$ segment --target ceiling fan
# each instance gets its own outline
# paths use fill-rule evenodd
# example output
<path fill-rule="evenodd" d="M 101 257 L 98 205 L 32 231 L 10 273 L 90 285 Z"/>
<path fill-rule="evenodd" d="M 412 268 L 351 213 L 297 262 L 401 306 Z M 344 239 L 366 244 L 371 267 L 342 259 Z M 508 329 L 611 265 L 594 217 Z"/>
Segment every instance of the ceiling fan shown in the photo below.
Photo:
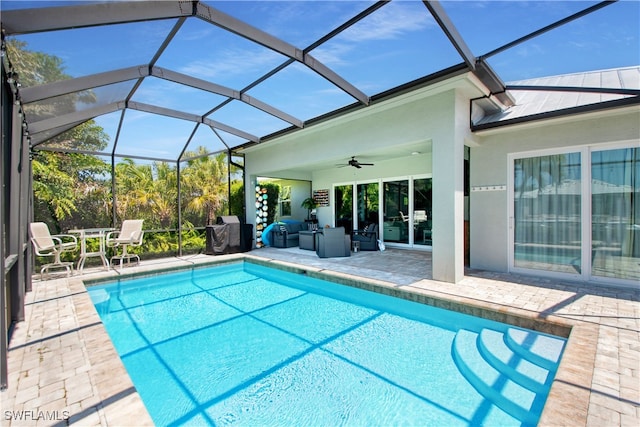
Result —
<path fill-rule="evenodd" d="M 355 159 L 355 156 L 352 156 L 350 160 L 349 160 L 347 164 L 342 164 L 337 166 L 342 167 L 351 166 L 356 168 L 360 168 L 363 166 L 372 166 L 375 164 L 371 163 L 362 163 Z"/>

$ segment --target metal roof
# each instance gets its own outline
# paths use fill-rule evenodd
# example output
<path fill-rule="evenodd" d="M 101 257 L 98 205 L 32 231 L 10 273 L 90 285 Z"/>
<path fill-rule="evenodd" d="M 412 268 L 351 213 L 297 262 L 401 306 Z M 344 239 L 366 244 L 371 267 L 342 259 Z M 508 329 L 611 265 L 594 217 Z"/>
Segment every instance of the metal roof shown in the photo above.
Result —
<path fill-rule="evenodd" d="M 621 57 L 614 63 L 639 64 L 637 2 L 554 2 L 539 5 L 535 2 L 381 1 L 287 1 L 283 2 L 189 1 L 167 1 L 57 2 L 0 0 L 3 47 L 12 40 L 27 44 L 25 48 L 60 58 L 63 72 L 55 78 L 38 76 L 20 59 L 2 55 L 6 67 L 17 71 L 15 85 L 34 149 L 55 149 L 48 140 L 88 120 L 95 120 L 110 138 L 108 147 L 98 155 L 178 161 L 200 145 L 211 153 L 265 141 L 283 131 L 309 126 L 320 117 L 332 116 L 355 106 L 365 108 L 374 100 L 463 71 L 473 72 L 492 93 L 493 105 L 508 109 L 483 121 L 499 122 L 529 114 L 536 107 L 523 96 L 531 91 L 507 91 L 500 74 L 508 75 L 525 61 L 518 49 L 532 49 L 545 37 L 550 44 L 584 28 L 578 24 L 589 26 L 602 23 L 631 32 L 631 51 L 615 46 Z M 533 79 L 518 84 L 551 84 L 551 80 Z M 615 43 L 607 32 L 599 42 Z M 572 78 L 561 85 L 581 84 Z M 544 108 L 552 108 L 552 101 L 544 102 Z"/>
<path fill-rule="evenodd" d="M 621 106 L 627 103 L 639 104 L 640 98 L 640 66 L 611 69 L 546 77 L 510 82 L 506 84 L 506 88 L 514 98 L 514 105 L 502 111 L 485 116 L 475 124 L 478 129 L 507 122 L 512 123 L 522 119 L 542 116 L 563 111 L 575 111 L 581 108 L 601 104 L 600 106 L 613 105 Z"/>

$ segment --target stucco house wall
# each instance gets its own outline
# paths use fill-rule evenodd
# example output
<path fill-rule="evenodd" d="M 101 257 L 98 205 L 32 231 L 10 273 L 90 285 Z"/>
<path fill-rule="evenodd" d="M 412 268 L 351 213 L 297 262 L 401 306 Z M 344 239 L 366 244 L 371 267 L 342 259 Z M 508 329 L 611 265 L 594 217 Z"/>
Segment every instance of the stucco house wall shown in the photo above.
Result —
<path fill-rule="evenodd" d="M 323 225 L 327 224 L 334 225 L 334 214 L 335 204 L 333 190 L 334 184 L 357 184 L 367 182 L 377 182 L 381 179 L 383 180 L 402 176 L 431 175 L 431 152 L 417 155 L 411 155 L 410 153 L 405 157 L 375 162 L 375 168 L 371 167 L 365 167 L 358 169 L 350 167 L 326 169 L 313 172 L 313 182 L 314 190 L 324 189 L 328 189 L 330 193 L 330 206 L 326 207 L 321 207 L 317 208 L 319 224 Z"/>
<path fill-rule="evenodd" d="M 331 165 L 342 162 L 355 155 L 364 156 L 368 153 L 384 152 L 390 147 L 412 146 L 417 143 L 431 144 L 434 162 L 427 163 L 428 158 L 412 167 L 396 152 L 396 162 L 376 167 L 377 177 L 402 176 L 433 173 L 434 202 L 433 213 L 433 278 L 456 283 L 463 278 L 463 221 L 464 217 L 463 180 L 464 145 L 470 136 L 469 99 L 483 95 L 472 76 L 463 75 L 413 91 L 342 116 L 283 136 L 262 146 L 258 145 L 245 150 L 247 188 L 253 188 L 257 176 L 306 179 L 312 179 L 313 189 L 330 188 L 329 180 L 334 183 L 349 181 L 332 170 L 333 178 L 324 180 L 320 171 L 313 177 L 313 170 L 332 169 Z M 324 223 L 332 223 L 331 210 L 321 209 L 319 220 Z M 252 207 L 251 194 L 247 194 L 247 206 Z M 248 221 L 255 221 L 255 216 L 248 212 Z M 325 168 L 317 167 L 320 162 L 325 162 Z"/>
<path fill-rule="evenodd" d="M 302 207 L 300 201 L 306 199 L 309 195 L 311 184 L 310 182 L 304 180 L 278 179 L 274 179 L 265 177 L 267 182 L 271 182 L 276 183 L 283 187 L 288 186 L 291 188 L 291 215 L 282 215 L 279 207 L 276 216 L 277 220 L 289 219 L 298 220 L 302 220 L 307 218 L 309 214 L 308 210 Z M 282 200 L 282 193 L 280 197 Z"/>
<path fill-rule="evenodd" d="M 471 232 L 470 237 L 470 261 L 473 268 L 497 271 L 507 271 L 509 262 L 508 253 L 509 248 L 508 235 L 510 225 L 508 215 L 508 180 L 509 154 L 565 147 L 576 147 L 630 141 L 640 144 L 640 114 L 636 107 L 624 110 L 615 110 L 529 123 L 525 125 L 501 128 L 478 133 L 479 146 L 471 148 L 471 160 L 470 177 L 472 189 L 470 197 Z M 473 187 L 502 186 L 506 189 L 494 191 L 473 191 Z"/>
<path fill-rule="evenodd" d="M 586 113 L 495 128 L 471 133 L 469 100 L 484 95 L 478 82 L 466 74 L 376 104 L 280 137 L 263 146 L 257 145 L 246 150 L 246 179 L 250 189 L 259 175 L 312 181 L 312 190 L 329 189 L 331 205 L 317 210 L 320 225 L 334 224 L 333 186 L 337 184 L 368 182 L 408 176 L 433 177 L 433 278 L 456 283 L 463 277 L 463 222 L 464 218 L 463 177 L 464 144 L 470 147 L 470 267 L 495 271 L 509 271 L 509 222 L 508 212 L 509 190 L 508 185 L 509 155 L 565 147 L 637 141 L 640 134 L 640 116 L 637 106 Z M 412 157 L 410 151 L 387 158 L 382 157 L 375 161 L 375 166 L 358 169 L 349 167 L 337 168 L 335 164 L 344 163 L 352 156 L 365 157 L 369 154 L 380 154 L 390 147 L 411 147 L 422 143 L 421 154 Z M 475 191 L 483 187 L 491 187 L 491 191 Z M 254 206 L 249 193 L 247 206 Z M 256 220 L 250 211 L 247 220 Z"/>
<path fill-rule="evenodd" d="M 419 164 L 411 170 L 396 151 L 397 163 L 386 165 L 385 170 L 378 172 L 378 176 L 402 176 L 433 173 L 433 241 L 433 278 L 455 283 L 464 277 L 463 222 L 464 216 L 463 181 L 464 145 L 472 137 L 469 131 L 470 117 L 469 99 L 483 95 L 473 76 L 465 74 L 396 97 L 281 137 L 262 146 L 258 145 L 246 150 L 246 185 L 252 189 L 258 176 L 275 176 L 283 178 L 313 179 L 313 189 L 332 187 L 320 180 L 320 176 L 313 177 L 313 171 L 324 169 L 317 166 L 319 162 L 325 162 L 324 170 L 353 156 L 386 151 L 389 147 L 411 146 L 419 142 L 430 143 L 435 162 Z M 332 223 L 331 211 L 322 208 L 319 220 L 324 223 Z M 333 183 L 344 181 L 342 177 L 334 176 Z M 248 212 L 248 221 L 255 221 L 255 216 Z M 250 193 L 247 197 L 247 206 L 252 206 Z M 305 164 L 309 165 L 310 177 L 305 170 Z M 297 170 L 289 171 L 293 167 Z"/>
<path fill-rule="evenodd" d="M 353 168 L 336 168 L 335 164 L 344 163 L 352 156 L 366 157 L 367 153 L 375 153 L 391 145 L 396 146 L 411 145 L 422 141 L 429 150 L 434 135 L 446 141 L 453 139 L 454 112 L 457 95 L 453 85 L 449 84 L 445 87 L 422 89 L 323 123 L 281 137 L 262 146 L 255 146 L 245 151 L 247 185 L 252 189 L 258 176 L 309 180 L 313 182 L 313 189 L 330 188 L 332 183 L 374 178 L 432 173 L 430 156 L 411 156 L 409 151 L 405 157 L 376 162 L 376 166 L 357 170 Z M 317 171 L 312 165 L 326 160 L 328 166 Z M 247 197 L 248 206 L 254 205 L 249 193 Z M 321 213 L 323 222 L 331 220 Z M 305 170 L 306 163 L 310 168 Z"/>

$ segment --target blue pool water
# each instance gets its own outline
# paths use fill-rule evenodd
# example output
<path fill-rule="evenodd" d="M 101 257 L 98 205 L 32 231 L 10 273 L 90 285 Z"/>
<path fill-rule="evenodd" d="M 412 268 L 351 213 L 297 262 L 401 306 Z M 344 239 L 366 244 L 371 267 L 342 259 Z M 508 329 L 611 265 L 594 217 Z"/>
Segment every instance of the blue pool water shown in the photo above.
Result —
<path fill-rule="evenodd" d="M 564 339 L 429 306 L 248 263 L 240 263 L 115 282 L 88 288 L 90 295 L 125 366 L 156 425 L 271 425 L 354 426 L 393 425 L 536 425 L 565 345 Z"/>

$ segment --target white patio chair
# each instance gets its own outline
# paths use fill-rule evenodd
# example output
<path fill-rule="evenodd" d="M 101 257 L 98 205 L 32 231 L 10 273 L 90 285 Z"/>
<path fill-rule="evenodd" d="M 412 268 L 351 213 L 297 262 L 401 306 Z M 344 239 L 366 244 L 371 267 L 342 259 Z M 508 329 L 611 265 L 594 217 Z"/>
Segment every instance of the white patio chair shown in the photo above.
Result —
<path fill-rule="evenodd" d="M 113 266 L 113 260 L 120 260 L 120 268 L 121 270 L 125 259 L 129 265 L 132 259 L 136 259 L 136 264 L 139 264 L 140 260 L 139 255 L 128 253 L 128 247 L 141 246 L 143 239 L 144 231 L 142 230 L 143 220 L 124 220 L 120 230 L 109 232 L 106 237 L 106 241 L 107 247 L 114 247 L 112 248 L 122 247 L 122 254 L 111 257 L 111 266 Z"/>
<path fill-rule="evenodd" d="M 61 253 L 75 251 L 77 247 L 77 237 L 67 234 L 51 235 L 48 226 L 43 222 L 30 223 L 29 231 L 32 243 L 37 256 L 48 257 L 54 257 L 54 262 L 42 265 L 40 272 L 42 281 L 44 278 L 44 272 L 52 268 L 66 268 L 68 277 L 73 271 L 73 262 L 61 262 Z"/>
<path fill-rule="evenodd" d="M 426 210 L 415 210 L 414 213 L 414 223 L 417 224 L 421 222 L 427 221 L 428 219 L 426 212 Z"/>

